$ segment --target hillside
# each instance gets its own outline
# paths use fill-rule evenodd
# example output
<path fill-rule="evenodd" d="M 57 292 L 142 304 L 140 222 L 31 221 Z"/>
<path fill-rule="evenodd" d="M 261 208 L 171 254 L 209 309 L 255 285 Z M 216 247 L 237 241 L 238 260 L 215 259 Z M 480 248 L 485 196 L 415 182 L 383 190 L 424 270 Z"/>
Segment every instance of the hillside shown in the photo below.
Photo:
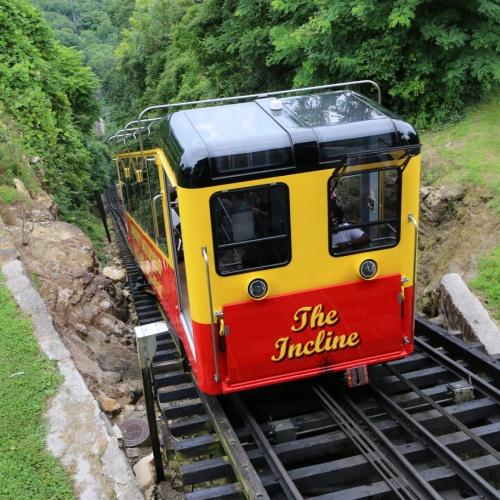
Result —
<path fill-rule="evenodd" d="M 500 113 L 500 101 L 494 98 L 470 109 L 463 121 L 421 134 L 423 149 L 423 185 L 440 190 L 443 202 L 434 215 L 434 221 L 425 216 L 426 208 L 432 201 L 423 200 L 423 208 L 420 263 L 420 286 L 428 295 L 445 272 L 459 272 L 481 296 L 495 318 L 500 319 L 500 146 L 495 131 Z M 424 308 L 429 306 L 428 297 L 423 299 Z"/>
<path fill-rule="evenodd" d="M 29 191 L 36 191 L 39 185 L 55 197 L 61 215 L 66 221 L 77 223 L 91 236 L 97 236 L 98 225 L 92 211 L 95 190 L 101 191 L 107 183 L 109 166 L 106 147 L 96 140 L 94 132 L 95 121 L 99 115 L 99 104 L 96 98 L 98 82 L 90 69 L 84 65 L 80 53 L 59 43 L 41 13 L 25 0 L 10 2 L 0 0 L 0 162 L 0 201 L 7 203 L 12 201 L 13 178 L 17 177 L 22 179 Z"/>

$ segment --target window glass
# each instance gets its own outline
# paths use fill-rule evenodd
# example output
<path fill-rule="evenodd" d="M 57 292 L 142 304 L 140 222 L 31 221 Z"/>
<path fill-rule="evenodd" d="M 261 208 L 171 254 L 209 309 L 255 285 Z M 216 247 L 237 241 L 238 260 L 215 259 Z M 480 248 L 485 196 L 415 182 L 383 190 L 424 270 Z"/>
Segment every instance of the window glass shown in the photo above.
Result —
<path fill-rule="evenodd" d="M 396 245 L 399 240 L 400 224 L 400 186 L 401 178 L 399 169 L 387 169 L 375 171 L 367 171 L 359 173 L 344 175 L 338 179 L 331 178 L 328 185 L 329 213 L 330 250 L 333 255 L 342 255 L 355 252 Z"/>
<path fill-rule="evenodd" d="M 216 265 L 217 271 L 220 275 L 237 273 L 259 268 L 274 267 L 284 265 L 290 261 L 291 253 L 289 223 L 289 200 L 288 189 L 284 183 L 253 188 L 233 190 L 215 194 L 211 199 L 211 206 Z"/>
<path fill-rule="evenodd" d="M 130 184 L 129 163 L 129 159 L 118 159 L 118 163 L 120 171 L 120 179 L 122 183 L 122 189 L 123 199 L 125 210 L 130 211 Z"/>
<path fill-rule="evenodd" d="M 156 215 L 156 225 L 158 232 L 157 237 L 153 232 L 152 236 L 165 254 L 168 256 L 168 251 L 166 233 L 163 211 L 163 200 L 161 194 L 161 189 L 158 170 L 158 166 L 157 166 L 154 158 L 149 158 L 146 160 L 147 172 L 149 180 L 152 200 L 155 209 L 152 213 Z M 153 231 L 154 229 L 154 221 L 153 223 Z"/>
<path fill-rule="evenodd" d="M 152 203 L 149 186 L 148 171 L 146 166 L 146 162 L 141 159 L 137 159 L 134 163 L 135 169 L 134 173 L 135 205 L 135 210 L 134 215 L 143 230 L 147 233 L 154 239 L 155 235 L 152 210 Z"/>
<path fill-rule="evenodd" d="M 138 218 L 138 201 L 141 197 L 140 188 L 137 181 L 136 166 L 136 161 L 134 158 L 130 158 L 128 163 L 129 173 L 129 181 L 130 207 L 130 213 L 136 218 Z"/>

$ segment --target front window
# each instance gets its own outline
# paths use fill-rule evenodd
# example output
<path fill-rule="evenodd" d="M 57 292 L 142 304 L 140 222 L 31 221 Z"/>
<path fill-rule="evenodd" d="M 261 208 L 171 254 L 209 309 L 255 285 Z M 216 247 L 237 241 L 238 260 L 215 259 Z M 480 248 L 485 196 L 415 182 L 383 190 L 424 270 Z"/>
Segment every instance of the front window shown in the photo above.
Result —
<path fill-rule="evenodd" d="M 399 169 L 392 168 L 383 170 L 369 171 L 344 175 L 337 179 L 331 178 L 328 185 L 329 209 L 329 237 L 330 253 L 335 256 L 375 249 L 394 246 L 399 241 L 400 227 L 400 205 L 401 175 Z"/>
<path fill-rule="evenodd" d="M 290 260 L 291 256 L 289 213 L 289 198 L 288 189 L 285 184 L 280 183 L 271 185 L 220 192 L 213 195 L 211 199 L 211 209 L 214 240 L 216 269 L 220 275 L 239 273 L 261 268 L 275 267 L 287 264 Z"/>

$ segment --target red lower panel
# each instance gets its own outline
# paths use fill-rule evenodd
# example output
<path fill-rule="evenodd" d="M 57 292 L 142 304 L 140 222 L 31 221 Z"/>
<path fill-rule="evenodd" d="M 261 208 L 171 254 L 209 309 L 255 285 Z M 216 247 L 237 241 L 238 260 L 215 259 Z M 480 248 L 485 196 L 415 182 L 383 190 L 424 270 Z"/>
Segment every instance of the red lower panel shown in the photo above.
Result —
<path fill-rule="evenodd" d="M 185 329 L 180 319 L 176 276 L 174 270 L 163 256 L 153 244 L 143 235 L 142 231 L 139 227 L 130 217 L 126 217 L 129 242 L 138 263 L 145 276 L 155 292 L 161 305 L 176 333 L 181 339 L 196 377 L 197 365 L 187 339 Z"/>
<path fill-rule="evenodd" d="M 227 375 L 223 383 L 224 392 L 228 392 L 315 375 L 324 371 L 335 371 L 366 364 L 373 364 L 404 356 L 411 352 L 412 344 L 411 320 L 411 291 L 407 289 L 403 305 L 400 299 L 401 283 L 399 274 L 368 281 L 359 281 L 342 285 L 273 297 L 259 301 L 251 301 L 229 305 L 223 308 L 225 323 L 229 329 L 229 334 L 225 337 L 226 349 Z M 402 341 L 404 336 L 408 337 L 407 342 Z"/>
<path fill-rule="evenodd" d="M 196 354 L 191 351 L 183 324 L 180 320 L 175 272 L 162 255 L 131 219 L 127 217 L 129 241 L 140 266 L 154 290 L 175 331 L 182 341 L 200 389 L 209 394 L 238 391 L 313 376 L 326 371 L 339 371 L 365 364 L 374 364 L 405 356 L 413 349 L 412 288 L 405 288 L 405 299 L 402 304 L 398 298 L 401 288 L 399 275 L 378 278 L 372 281 L 364 281 L 267 298 L 261 301 L 249 301 L 223 306 L 224 319 L 230 333 L 223 338 L 217 335 L 217 360 L 214 359 L 210 325 L 193 322 L 194 343 Z M 219 381 L 215 381 L 216 363 L 220 376 Z"/>

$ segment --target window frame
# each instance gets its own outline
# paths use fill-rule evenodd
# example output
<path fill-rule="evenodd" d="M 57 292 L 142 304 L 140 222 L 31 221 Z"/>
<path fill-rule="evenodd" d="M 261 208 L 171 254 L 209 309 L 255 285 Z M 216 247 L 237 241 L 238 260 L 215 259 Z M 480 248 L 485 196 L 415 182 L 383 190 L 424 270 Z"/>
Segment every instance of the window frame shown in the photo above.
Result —
<path fill-rule="evenodd" d="M 399 228 L 397 232 L 397 237 L 393 245 L 383 245 L 353 249 L 340 253 L 335 253 L 331 241 L 333 234 L 333 226 L 330 214 L 330 208 L 331 204 L 330 195 L 330 182 L 332 177 L 330 176 L 326 184 L 327 198 L 328 235 L 328 249 L 331 256 L 337 258 L 361 253 L 394 248 L 398 246 L 401 240 L 401 219 L 402 197 L 403 171 L 398 167 L 391 166 L 385 167 L 360 170 L 353 172 L 344 173 L 340 175 L 339 184 L 342 178 L 376 172 L 379 174 L 379 188 L 380 186 L 380 172 L 383 172 L 396 170 L 398 177 L 397 207 L 399 216 L 398 221 Z M 369 222 L 361 224 L 350 224 L 344 228 L 347 230 L 349 229 L 364 228 L 387 223 L 396 219 L 384 219 L 376 222 Z"/>
<path fill-rule="evenodd" d="M 214 263 L 216 272 L 220 277 L 225 277 L 248 273 L 260 270 L 276 268 L 287 266 L 292 261 L 291 228 L 290 199 L 290 191 L 288 185 L 282 182 L 274 182 L 270 183 L 231 189 L 225 189 L 216 192 L 211 195 L 209 200 L 210 214 L 212 230 L 212 239 L 214 255 Z M 263 237 L 245 241 L 226 244 L 222 244 L 218 243 L 215 210 L 215 204 L 218 196 L 228 193 L 232 193 L 252 191 L 260 189 L 265 189 L 269 190 L 273 188 L 283 189 L 286 195 L 286 211 L 285 230 L 286 234 L 282 236 L 277 236 Z M 251 267 L 239 270 L 227 272 L 221 272 L 218 260 L 218 251 L 226 249 L 242 247 L 258 243 L 282 239 L 286 240 L 288 252 L 287 260 L 279 263 L 261 266 Z"/>

